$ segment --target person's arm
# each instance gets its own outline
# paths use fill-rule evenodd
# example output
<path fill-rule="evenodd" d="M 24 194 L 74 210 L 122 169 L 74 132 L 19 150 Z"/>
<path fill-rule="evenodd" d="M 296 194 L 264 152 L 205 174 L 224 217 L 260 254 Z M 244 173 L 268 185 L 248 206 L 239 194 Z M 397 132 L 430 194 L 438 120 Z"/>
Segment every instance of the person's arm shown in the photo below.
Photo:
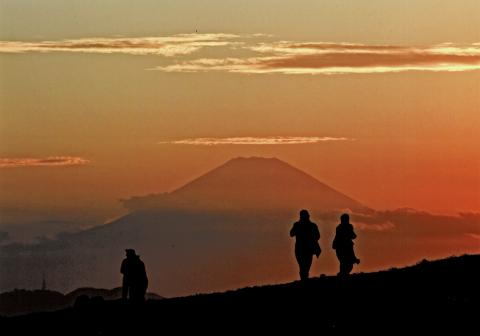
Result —
<path fill-rule="evenodd" d="M 336 228 L 336 230 L 334 238 L 332 242 L 332 249 L 336 250 L 334 249 L 336 249 L 337 241 L 337 236 L 338 228 Z"/>
<path fill-rule="evenodd" d="M 146 270 L 145 265 L 142 261 L 141 267 L 142 275 L 146 282 L 147 281 L 148 281 Z"/>
<path fill-rule="evenodd" d="M 126 260 L 122 261 L 120 271 L 121 274 L 124 274 L 125 272 L 125 261 Z"/>
<path fill-rule="evenodd" d="M 295 223 L 290 231 L 290 236 L 292 237 L 296 236 L 296 223 Z"/>
<path fill-rule="evenodd" d="M 318 227 L 315 223 L 314 225 L 314 240 L 317 241 L 320 239 L 320 233 L 318 229 Z"/>
<path fill-rule="evenodd" d="M 356 239 L 357 236 L 354 231 L 353 225 L 351 225 L 351 238 L 352 240 Z"/>

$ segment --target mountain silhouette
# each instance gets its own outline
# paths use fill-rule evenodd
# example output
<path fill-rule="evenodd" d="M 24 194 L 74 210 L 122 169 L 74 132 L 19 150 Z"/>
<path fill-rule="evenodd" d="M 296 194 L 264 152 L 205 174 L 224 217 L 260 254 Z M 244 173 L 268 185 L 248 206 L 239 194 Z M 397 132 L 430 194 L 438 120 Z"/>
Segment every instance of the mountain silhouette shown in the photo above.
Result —
<path fill-rule="evenodd" d="M 461 253 L 478 253 L 479 215 L 441 216 L 410 210 L 379 211 L 369 210 L 356 201 L 338 192 L 299 170 L 277 159 L 249 158 L 236 158 L 170 193 L 129 199 L 130 213 L 106 224 L 32 244 L 11 243 L 0 246 L 0 292 L 10 291 L 16 288 L 36 288 L 40 281 L 39 274 L 56 274 L 49 281 L 49 287 L 64 292 L 88 285 L 103 288 L 118 287 L 121 283 L 120 264 L 124 256 L 124 248 L 134 248 L 145 263 L 149 280 L 149 289 L 169 297 L 188 295 L 197 292 L 210 292 L 259 284 L 286 282 L 299 276 L 294 254 L 294 242 L 289 234 L 292 225 L 298 218 L 298 210 L 307 208 L 320 229 L 322 256 L 312 264 L 311 275 L 338 273 L 338 261 L 330 248 L 340 216 L 346 208 L 356 208 L 349 211 L 358 236 L 355 245 L 355 250 L 362 262 L 355 271 L 369 271 L 393 265 L 403 266 L 421 258 L 438 258 Z"/>
<path fill-rule="evenodd" d="M 157 194 L 141 197 L 134 197 L 125 201 L 126 207 L 132 210 L 168 208 L 214 210 L 246 210 L 251 209 L 293 211 L 303 208 L 325 211 L 348 209 L 353 210 L 367 209 L 361 203 L 323 183 L 304 172 L 277 158 L 267 158 L 255 157 L 245 158 L 239 157 L 231 160 L 199 177 L 170 193 Z"/>
<path fill-rule="evenodd" d="M 32 332 L 51 335 L 116 335 L 128 333 L 144 335 L 156 329 L 168 334 L 193 332 L 212 334 L 223 334 L 233 332 L 244 334 L 255 332 L 292 334 L 315 333 L 323 334 L 398 333 L 405 334 L 414 331 L 424 334 L 471 334 L 477 327 L 480 293 L 478 289 L 480 255 L 465 255 L 442 260 L 430 261 L 424 260 L 413 266 L 372 273 L 355 274 L 348 278 L 322 276 L 308 281 L 244 288 L 221 293 L 206 294 L 160 300 L 149 300 L 142 306 L 130 305 L 120 301 L 86 301 L 85 305 L 50 313 L 40 313 L 0 319 L 2 330 L 8 334 L 27 334 Z"/>

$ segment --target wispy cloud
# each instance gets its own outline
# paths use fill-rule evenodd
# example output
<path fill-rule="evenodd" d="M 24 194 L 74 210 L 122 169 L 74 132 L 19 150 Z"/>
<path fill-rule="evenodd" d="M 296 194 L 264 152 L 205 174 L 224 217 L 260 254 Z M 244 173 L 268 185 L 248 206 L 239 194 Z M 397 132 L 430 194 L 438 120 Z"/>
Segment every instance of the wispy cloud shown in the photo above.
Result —
<path fill-rule="evenodd" d="M 467 234 L 467 235 L 472 238 L 479 240 L 480 240 L 480 234 L 470 233 Z"/>
<path fill-rule="evenodd" d="M 385 221 L 387 222 L 372 224 L 368 224 L 360 222 L 355 223 L 355 227 L 359 229 L 359 230 L 368 231 L 385 231 L 393 229 L 395 226 L 394 222 L 389 221 Z"/>
<path fill-rule="evenodd" d="M 7 53 L 46 52 L 67 52 L 88 53 L 111 54 L 116 53 L 136 55 L 160 55 L 169 57 L 173 56 L 190 54 L 199 50 L 205 47 L 214 47 L 225 46 L 236 43 L 232 40 L 238 38 L 238 35 L 230 34 L 220 34 L 181 34 L 163 37 L 99 38 L 88 38 L 53 41 L 26 42 L 24 41 L 0 41 L 0 52 Z"/>
<path fill-rule="evenodd" d="M 193 145 L 202 146 L 225 145 L 284 145 L 307 144 L 311 144 L 330 141 L 343 141 L 354 140 L 343 137 L 300 137 L 278 136 L 273 137 L 237 137 L 215 138 L 208 137 L 200 138 L 189 138 L 180 140 L 168 141 L 161 141 L 157 144 Z"/>
<path fill-rule="evenodd" d="M 247 45 L 242 47 L 259 54 L 261 56 L 244 58 L 230 57 L 219 59 L 201 58 L 163 66 L 159 66 L 153 69 L 168 72 L 187 72 L 220 71 L 236 73 L 255 73 L 259 74 L 270 73 L 293 74 L 342 74 L 365 73 L 380 73 L 414 71 L 454 72 L 480 69 L 480 43 L 475 43 L 468 45 L 455 45 L 450 43 L 421 47 L 382 45 L 371 45 L 343 43 L 309 42 L 305 43 L 287 42 L 276 42 L 272 43 L 261 43 L 254 45 Z"/>
<path fill-rule="evenodd" d="M 322 74 L 391 73 L 411 71 L 454 72 L 480 70 L 480 43 L 462 44 L 445 43 L 425 46 L 385 45 L 362 44 L 343 42 L 318 42 L 272 41 L 272 36 L 261 34 L 244 34 L 213 33 L 209 34 L 180 34 L 168 36 L 148 37 L 121 37 L 109 38 L 105 37 L 70 39 L 55 41 L 0 41 L 0 53 L 53 52 L 66 52 L 108 54 L 155 55 L 170 57 L 189 55 L 209 47 L 220 48 L 223 58 L 207 58 L 203 57 L 184 59 L 148 69 L 166 72 L 208 72 L 213 71 L 235 73 L 266 74 L 272 73 L 287 74 Z"/>
<path fill-rule="evenodd" d="M 416 239 L 428 237 L 432 238 L 439 237 L 463 237 L 467 235 L 471 237 L 480 236 L 480 213 L 460 213 L 456 215 L 439 215 L 407 208 L 402 209 L 379 211 L 374 211 L 371 213 L 352 213 L 353 222 L 360 230 L 376 232 L 379 231 L 393 232 L 406 239 L 410 237 L 415 237 Z"/>
<path fill-rule="evenodd" d="M 31 167 L 51 167 L 74 166 L 79 166 L 88 164 L 90 161 L 84 158 L 79 157 L 63 156 L 50 156 L 52 157 L 40 158 L 0 158 L 0 168 L 8 168 Z"/>

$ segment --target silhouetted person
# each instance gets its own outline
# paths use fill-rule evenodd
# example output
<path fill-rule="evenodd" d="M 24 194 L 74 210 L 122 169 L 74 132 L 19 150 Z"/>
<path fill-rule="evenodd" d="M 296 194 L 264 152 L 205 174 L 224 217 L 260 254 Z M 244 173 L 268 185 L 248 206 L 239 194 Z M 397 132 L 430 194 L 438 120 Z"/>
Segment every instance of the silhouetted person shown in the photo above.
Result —
<path fill-rule="evenodd" d="M 317 225 L 310 221 L 310 217 L 307 210 L 300 210 L 300 221 L 295 222 L 290 232 L 290 237 L 296 237 L 295 250 L 295 254 L 299 267 L 300 272 L 299 272 L 301 280 L 307 280 L 309 276 L 309 271 L 312 263 L 313 255 L 319 256 L 321 251 L 318 241 L 320 238 L 320 234 Z"/>
<path fill-rule="evenodd" d="M 122 262 L 120 271 L 123 275 L 122 293 L 122 297 L 124 300 L 128 298 L 132 301 L 143 301 L 145 297 L 146 292 L 148 285 L 148 279 L 147 277 L 144 263 L 140 260 L 140 256 L 136 255 L 135 250 L 131 249 L 126 249 L 126 258 Z"/>
<path fill-rule="evenodd" d="M 349 214 L 344 214 L 340 216 L 341 222 L 336 229 L 336 234 L 332 244 L 332 248 L 336 250 L 336 254 L 338 259 L 340 263 L 340 272 L 337 274 L 340 276 L 345 276 L 349 274 L 352 270 L 354 264 L 359 264 L 361 260 L 357 258 L 354 252 L 354 245 L 353 240 L 357 237 L 355 233 L 352 225 L 349 221 Z"/>

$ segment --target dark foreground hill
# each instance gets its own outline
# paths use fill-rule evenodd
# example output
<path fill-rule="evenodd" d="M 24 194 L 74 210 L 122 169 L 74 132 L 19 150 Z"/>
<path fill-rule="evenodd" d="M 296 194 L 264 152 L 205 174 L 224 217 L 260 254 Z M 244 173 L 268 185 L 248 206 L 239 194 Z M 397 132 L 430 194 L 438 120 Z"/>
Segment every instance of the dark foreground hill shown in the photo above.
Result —
<path fill-rule="evenodd" d="M 9 316 L 22 315 L 35 312 L 39 312 L 54 311 L 73 306 L 77 298 L 81 296 L 85 296 L 89 298 L 100 297 L 104 300 L 119 300 L 122 296 L 122 288 L 118 287 L 111 289 L 91 288 L 86 287 L 79 288 L 67 294 L 63 294 L 57 291 L 45 290 L 32 290 L 18 289 L 0 294 L 0 316 Z M 146 293 L 146 299 L 162 299 L 164 298 L 154 293 Z"/>
<path fill-rule="evenodd" d="M 438 332 L 457 334 L 471 333 L 478 329 L 478 318 L 480 311 L 480 255 L 467 255 L 430 262 L 424 261 L 410 267 L 373 273 L 355 274 L 348 278 L 326 277 L 314 278 L 305 283 L 295 282 L 287 284 L 248 288 L 227 292 L 161 300 L 150 300 L 138 306 L 118 301 L 87 301 L 70 308 L 56 312 L 32 314 L 18 317 L 1 319 L 2 329 L 20 334 L 31 331 L 41 334 L 115 335 L 131 332 L 136 335 L 190 331 L 194 333 L 207 334 L 215 333 L 228 334 L 265 332 L 269 334 L 290 332 L 295 334 L 308 330 L 312 333 L 341 333 L 346 331 L 391 334 L 399 333 Z"/>

